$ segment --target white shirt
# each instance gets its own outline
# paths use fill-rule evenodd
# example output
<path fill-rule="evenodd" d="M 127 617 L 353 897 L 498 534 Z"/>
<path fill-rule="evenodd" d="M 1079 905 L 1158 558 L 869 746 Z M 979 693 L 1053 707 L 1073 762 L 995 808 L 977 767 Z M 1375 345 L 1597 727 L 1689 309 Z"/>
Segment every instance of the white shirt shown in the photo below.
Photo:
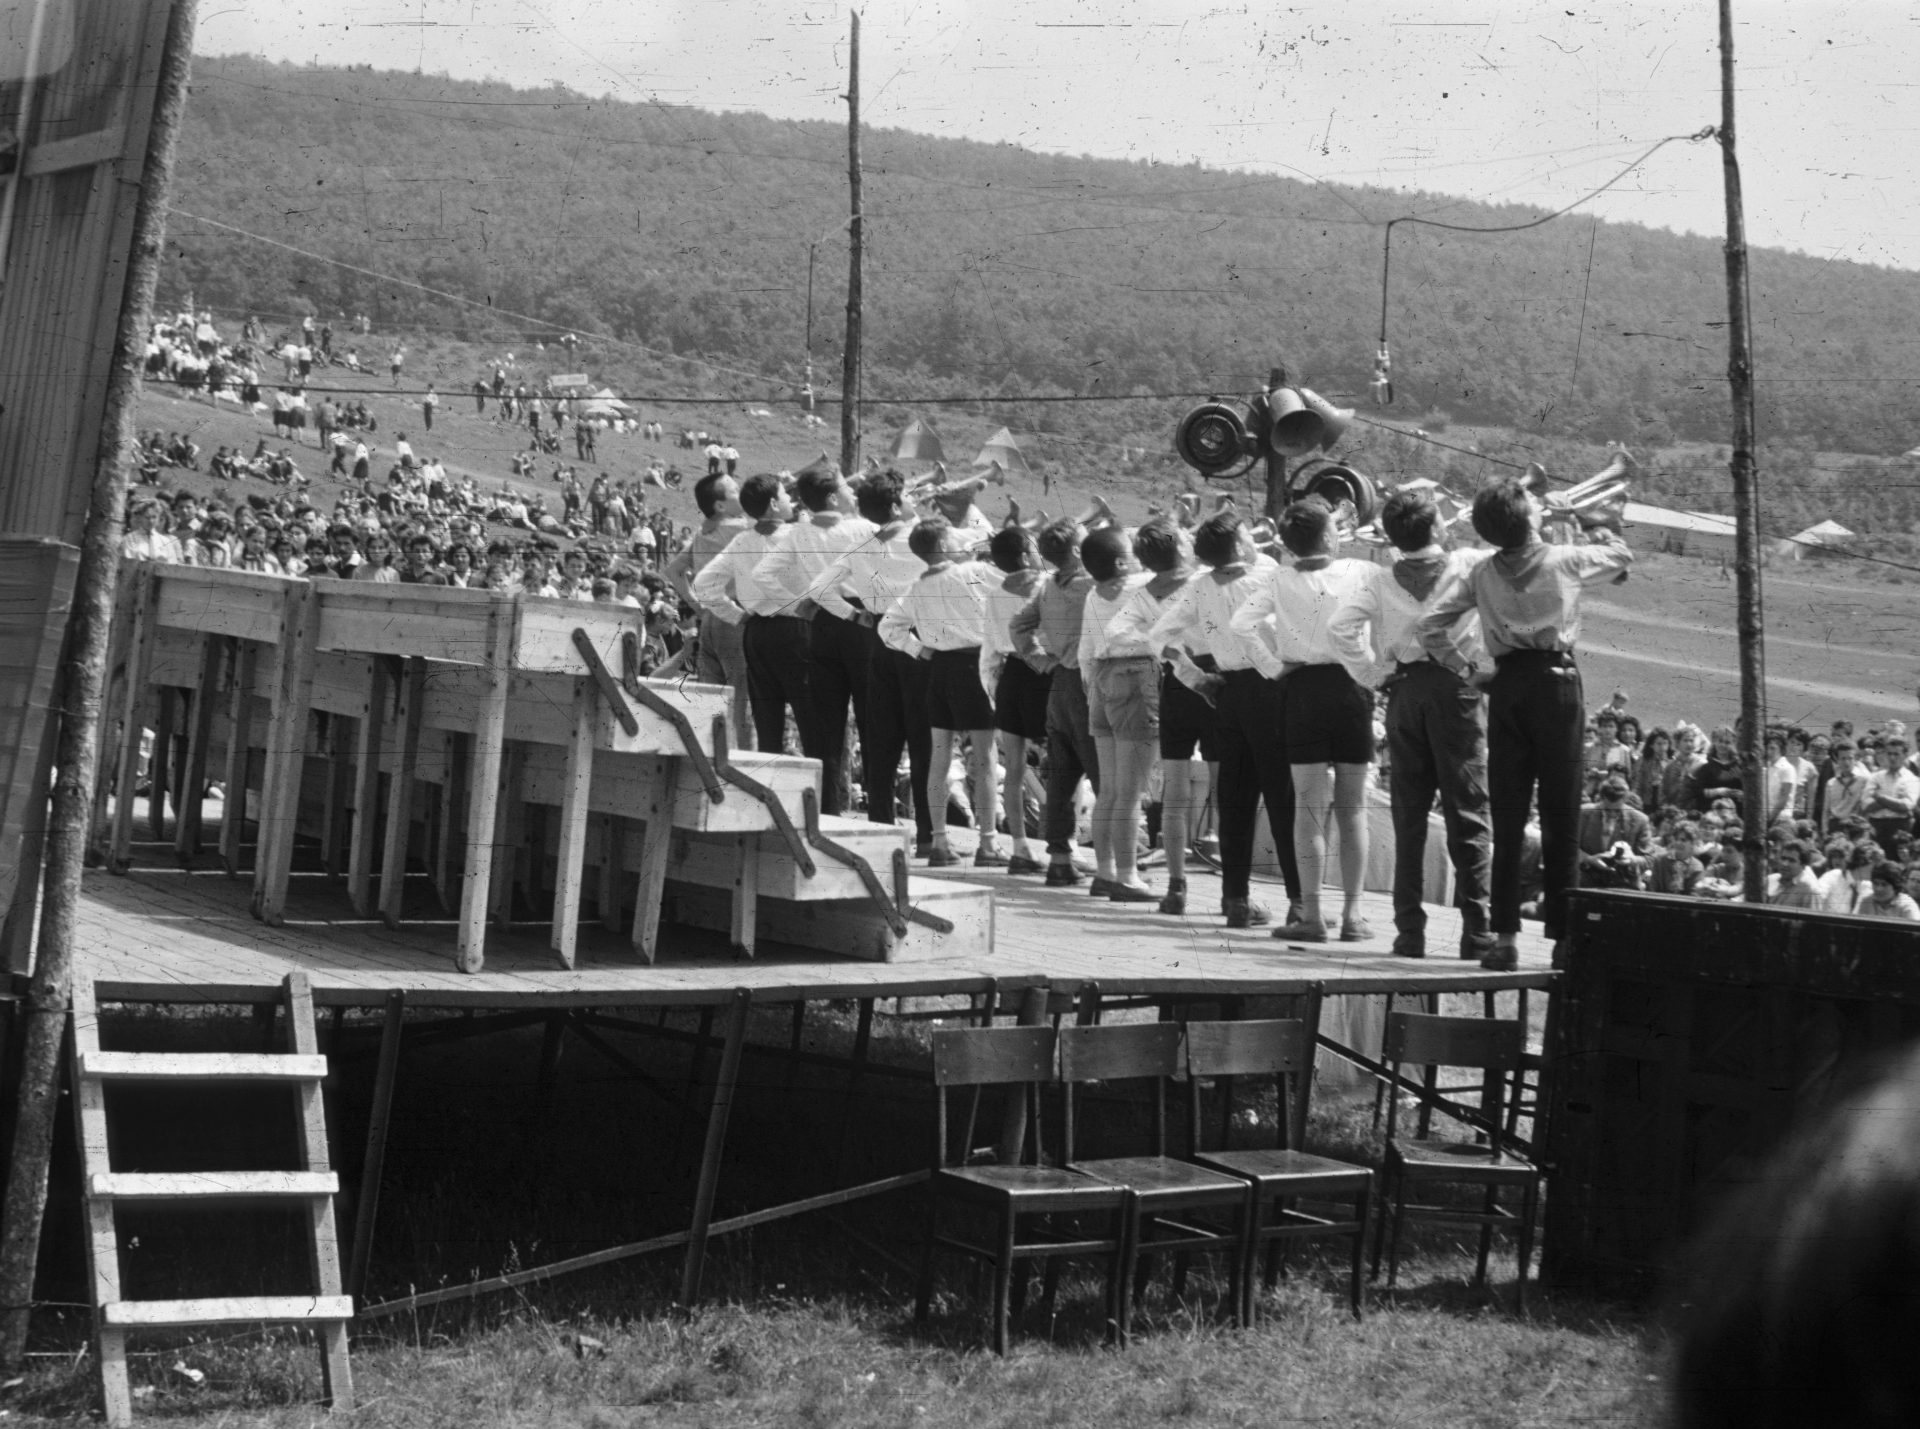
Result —
<path fill-rule="evenodd" d="M 1356 598 L 1360 590 L 1371 583 L 1371 563 L 1341 558 L 1310 570 L 1275 565 L 1251 582 L 1246 601 L 1231 615 L 1231 631 L 1243 640 L 1249 660 L 1266 676 L 1277 679 L 1288 666 L 1345 663 L 1329 629 L 1333 612 Z"/>
<path fill-rule="evenodd" d="M 1865 802 L 1860 811 L 1867 818 L 1889 818 L 1894 816 L 1870 807 L 1875 797 L 1884 797 L 1904 802 L 1911 806 L 1920 800 L 1920 776 L 1904 766 L 1878 770 L 1869 776 Z"/>
<path fill-rule="evenodd" d="M 1097 584 L 1087 594 L 1078 650 L 1079 668 L 1088 672 L 1095 660 L 1146 656 L 1157 652 L 1150 648 L 1144 632 L 1116 632 L 1114 628 L 1118 616 L 1129 603 L 1135 593 L 1151 581 L 1152 573 L 1136 573 L 1125 577 L 1111 598 L 1102 594 L 1102 584 Z"/>
<path fill-rule="evenodd" d="M 1798 784 L 1798 775 L 1792 764 L 1783 755 L 1764 767 L 1764 798 L 1768 817 L 1773 818 L 1779 813 L 1792 815 Z"/>
<path fill-rule="evenodd" d="M 986 589 L 981 665 L 982 685 L 991 695 L 1007 656 L 1016 653 L 1009 627 L 1012 620 L 1026 605 L 1044 575 L 1035 569 L 1008 574 L 995 569 L 995 578 Z"/>
<path fill-rule="evenodd" d="M 749 615 L 769 616 L 788 612 L 789 599 L 778 590 L 762 587 L 755 574 L 764 556 L 790 540 L 795 527 L 784 522 L 768 534 L 754 527 L 741 532 L 694 577 L 691 588 L 696 602 L 729 624 L 738 624 Z"/>
<path fill-rule="evenodd" d="M 922 650 L 953 651 L 978 648 L 983 644 L 987 591 L 999 573 L 991 566 L 968 560 L 925 569 L 921 577 L 904 592 L 880 621 L 879 636 L 887 646 L 916 657 Z"/>
<path fill-rule="evenodd" d="M 780 591 L 795 605 L 807 600 L 817 601 L 827 570 L 843 555 L 872 538 L 875 528 L 863 518 L 845 516 L 838 512 L 820 512 L 793 527 L 790 541 L 764 557 L 755 571 L 755 579 L 763 588 Z"/>
<path fill-rule="evenodd" d="M 912 522 L 902 522 L 889 535 L 878 529 L 864 542 L 847 550 L 823 570 L 815 599 L 824 609 L 849 620 L 861 611 L 850 602 L 856 598 L 865 612 L 877 616 L 885 615 L 925 569 L 925 563 L 912 554 L 908 543 Z"/>
<path fill-rule="evenodd" d="M 1245 641 L 1233 632 L 1233 616 L 1252 590 L 1278 564 L 1265 554 L 1257 554 L 1244 571 L 1224 583 L 1217 579 L 1218 572 L 1201 571 L 1174 596 L 1151 627 L 1148 636 L 1150 647 L 1157 651 L 1176 644 L 1212 656 L 1221 671 L 1251 668 L 1253 663 Z"/>
<path fill-rule="evenodd" d="M 1440 593 L 1453 579 L 1464 579 L 1488 553 L 1475 551 L 1447 552 L 1445 567 L 1425 599 L 1418 599 L 1396 579 L 1392 567 L 1367 564 L 1368 578 L 1357 584 L 1351 596 L 1334 611 L 1329 621 L 1329 634 L 1351 676 L 1364 685 L 1375 686 L 1400 663 L 1417 663 L 1430 658 L 1415 629 L 1420 618 L 1434 605 Z M 1486 664 L 1476 611 L 1447 631 L 1463 664 Z"/>

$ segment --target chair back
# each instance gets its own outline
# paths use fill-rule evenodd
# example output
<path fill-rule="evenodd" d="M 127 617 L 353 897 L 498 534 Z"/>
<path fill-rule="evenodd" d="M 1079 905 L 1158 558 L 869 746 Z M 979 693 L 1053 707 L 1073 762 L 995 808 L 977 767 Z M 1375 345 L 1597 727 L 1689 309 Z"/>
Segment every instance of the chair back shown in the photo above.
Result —
<path fill-rule="evenodd" d="M 1524 1048 L 1525 1026 L 1517 1020 L 1479 1017 L 1455 1017 L 1396 1011 L 1389 1018 L 1384 1044 L 1389 1081 L 1386 1138 L 1390 1145 L 1396 1138 L 1403 1065 L 1410 1062 L 1428 1068 L 1425 1084 L 1415 1088 L 1421 1108 L 1419 1135 L 1426 1135 L 1431 1113 L 1436 1110 L 1485 1134 L 1494 1153 L 1502 1153 L 1507 1135 L 1505 1111 L 1509 1075 L 1517 1075 Z M 1484 1071 L 1478 1113 L 1439 1092 L 1435 1072 L 1442 1067 L 1476 1068 Z"/>
<path fill-rule="evenodd" d="M 1303 1142 L 1316 1035 L 1310 1019 L 1270 1019 L 1245 1021 L 1197 1021 L 1186 1024 L 1186 1066 L 1191 1104 L 1188 1126 L 1190 1154 L 1198 1152 L 1202 1119 L 1202 1083 L 1216 1079 L 1273 1078 L 1277 1096 L 1277 1145 L 1282 1149 L 1299 1148 Z M 1232 1122 L 1233 1086 L 1222 1080 L 1220 1147 L 1226 1147 Z"/>
<path fill-rule="evenodd" d="M 1039 1138 L 1036 1088 L 1054 1080 L 1057 1033 L 1049 1026 L 988 1027 L 941 1029 L 932 1034 L 934 1084 L 936 1088 L 936 1142 L 934 1160 L 935 1168 L 956 1164 L 950 1145 L 948 1096 L 954 1088 L 973 1088 L 976 1097 L 967 1114 L 964 1140 L 970 1143 L 977 1120 L 979 1089 L 986 1086 L 1016 1087 L 1026 1109 L 1021 1120 L 1021 1141 L 1027 1141 L 1026 1128 L 1032 1128 L 1031 1142 L 1037 1152 Z M 956 1161 L 962 1164 L 969 1158 L 970 1146 L 961 1147 Z M 1025 1159 L 1014 1153 L 1014 1161 Z"/>
<path fill-rule="evenodd" d="M 1156 1154 L 1166 1154 L 1165 1082 L 1180 1071 L 1183 1028 L 1176 1022 L 1061 1027 L 1059 1031 L 1060 1079 L 1064 1085 L 1064 1131 L 1066 1156 L 1071 1160 L 1076 1153 L 1075 1088 L 1081 1082 L 1153 1079 L 1154 1142 Z"/>

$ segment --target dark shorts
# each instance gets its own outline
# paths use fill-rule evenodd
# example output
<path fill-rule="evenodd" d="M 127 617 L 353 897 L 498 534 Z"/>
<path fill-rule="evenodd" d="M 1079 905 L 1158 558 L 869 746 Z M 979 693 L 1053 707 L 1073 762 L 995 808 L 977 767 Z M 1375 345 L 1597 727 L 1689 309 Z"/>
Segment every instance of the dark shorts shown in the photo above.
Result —
<path fill-rule="evenodd" d="M 1159 751 L 1161 759 L 1179 761 L 1191 760 L 1197 750 L 1204 761 L 1211 763 L 1219 760 L 1218 714 L 1215 707 L 1175 677 L 1170 666 L 1163 666 L 1161 679 Z"/>
<path fill-rule="evenodd" d="M 1330 664 L 1305 666 L 1284 676 L 1281 686 L 1287 759 L 1291 765 L 1358 764 L 1371 762 L 1374 752 L 1371 697 L 1342 666 Z"/>
<path fill-rule="evenodd" d="M 1051 673 L 1038 673 L 1019 656 L 1009 655 L 1003 663 L 994 694 L 994 728 L 1031 742 L 1043 742 L 1046 737 L 1046 711 L 1052 678 Z"/>
<path fill-rule="evenodd" d="M 979 647 L 970 647 L 962 650 L 934 651 L 929 663 L 926 705 L 928 722 L 931 728 L 952 731 L 985 730 L 993 727 L 994 712 L 979 679 Z"/>
<path fill-rule="evenodd" d="M 1159 662 L 1144 656 L 1096 660 L 1087 675 L 1090 733 L 1095 736 L 1157 745 L 1159 733 Z"/>

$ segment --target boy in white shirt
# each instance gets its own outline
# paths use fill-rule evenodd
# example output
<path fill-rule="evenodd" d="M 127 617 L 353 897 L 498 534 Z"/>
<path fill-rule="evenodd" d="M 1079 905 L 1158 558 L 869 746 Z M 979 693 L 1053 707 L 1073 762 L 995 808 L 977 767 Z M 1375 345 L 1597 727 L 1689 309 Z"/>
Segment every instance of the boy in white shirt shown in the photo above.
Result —
<path fill-rule="evenodd" d="M 1339 820 L 1343 910 L 1340 941 L 1364 941 L 1373 935 L 1359 907 L 1367 856 L 1366 779 L 1373 755 L 1372 701 L 1347 671 L 1329 631 L 1332 614 L 1355 597 L 1373 569 L 1367 562 L 1334 559 L 1340 542 L 1329 507 L 1315 498 L 1293 503 L 1282 513 L 1278 532 L 1295 565 L 1271 569 L 1232 618 L 1232 631 L 1244 640 L 1254 664 L 1267 678 L 1282 681 L 1283 736 L 1295 794 L 1293 841 L 1299 867 L 1301 913 L 1297 920 L 1274 930 L 1273 936 L 1303 943 L 1329 940 L 1321 900 L 1329 814 Z"/>
<path fill-rule="evenodd" d="M 945 815 L 945 796 L 956 734 L 965 733 L 969 739 L 968 773 L 979 842 L 975 866 L 1004 868 L 1007 858 L 996 849 L 997 793 L 993 756 L 993 710 L 979 679 L 980 649 L 984 632 L 986 587 L 993 582 L 993 569 L 967 559 L 961 536 L 942 518 L 920 521 L 909 537 L 909 549 L 926 564 L 926 570 L 880 620 L 879 635 L 884 644 L 928 663 L 925 711 L 932 738 L 926 786 L 935 805 L 929 867 L 951 867 L 960 861 L 949 845 Z"/>

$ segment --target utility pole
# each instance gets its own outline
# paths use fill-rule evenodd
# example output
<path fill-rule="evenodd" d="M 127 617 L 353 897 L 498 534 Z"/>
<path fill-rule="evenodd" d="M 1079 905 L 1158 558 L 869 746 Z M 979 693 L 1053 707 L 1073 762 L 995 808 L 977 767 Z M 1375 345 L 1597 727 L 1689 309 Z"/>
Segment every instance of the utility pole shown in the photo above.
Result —
<path fill-rule="evenodd" d="M 860 13 L 855 10 L 851 14 L 851 33 L 848 102 L 849 106 L 848 152 L 849 156 L 850 233 L 846 331 L 843 365 L 841 429 L 842 439 L 841 467 L 850 477 L 858 471 L 860 459 L 860 409 L 862 390 L 862 255 L 863 233 L 860 147 L 859 85 L 859 55 Z"/>
<path fill-rule="evenodd" d="M 1729 320 L 1729 380 L 1732 423 L 1731 463 L 1736 525 L 1736 589 L 1741 711 L 1738 747 L 1744 795 L 1744 891 L 1747 902 L 1758 904 L 1766 899 L 1764 735 L 1765 677 L 1759 537 L 1759 497 L 1754 445 L 1755 418 L 1747 256 L 1741 182 L 1735 144 L 1735 96 L 1732 0 L 1719 0 L 1723 118 L 1717 135 L 1722 149 L 1727 216 L 1726 261 Z"/>

